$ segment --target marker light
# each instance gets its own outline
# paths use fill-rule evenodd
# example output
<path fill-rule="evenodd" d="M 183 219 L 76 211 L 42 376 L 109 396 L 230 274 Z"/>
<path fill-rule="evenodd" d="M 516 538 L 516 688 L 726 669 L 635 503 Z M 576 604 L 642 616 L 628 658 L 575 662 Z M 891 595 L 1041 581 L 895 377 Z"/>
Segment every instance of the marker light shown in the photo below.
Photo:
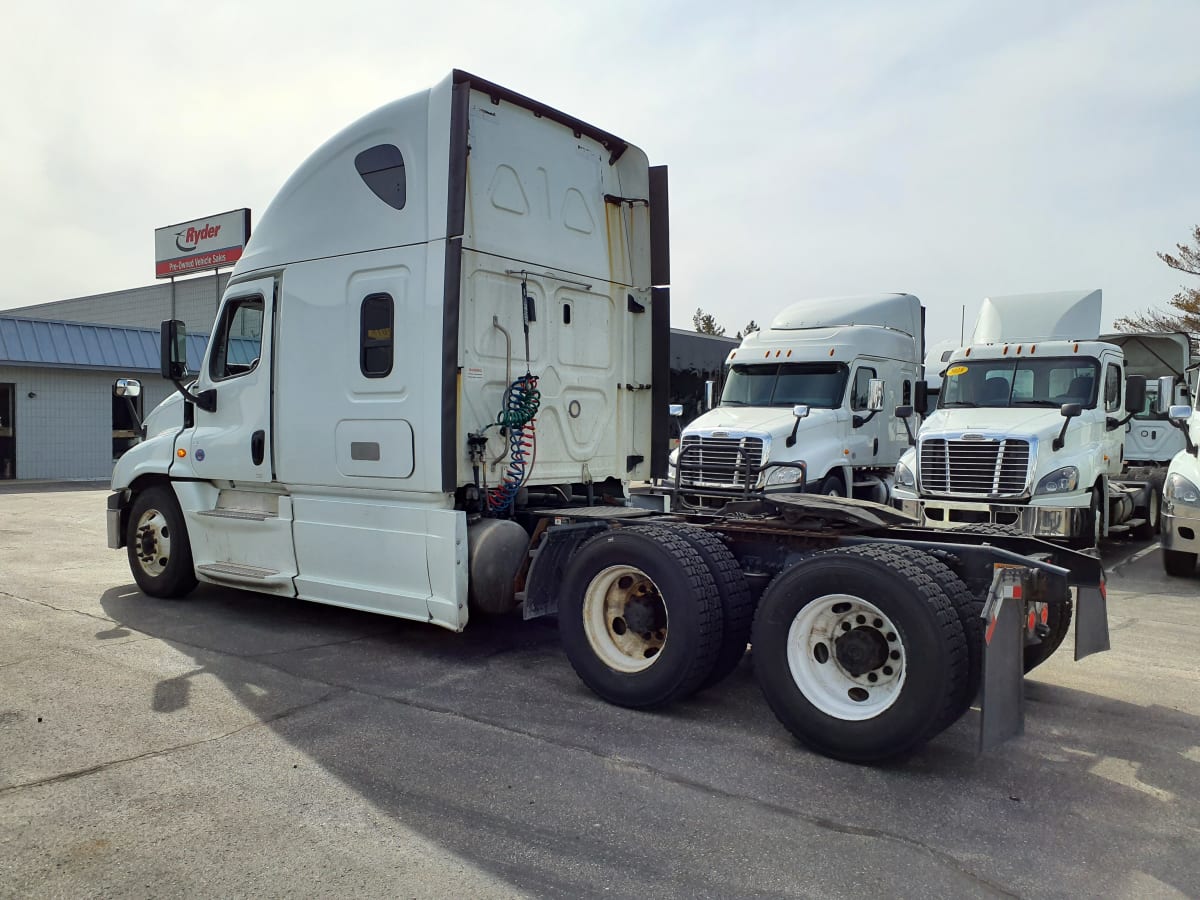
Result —
<path fill-rule="evenodd" d="M 187 453 L 186 449 L 180 448 L 176 451 L 178 458 L 182 458 L 186 457 Z"/>

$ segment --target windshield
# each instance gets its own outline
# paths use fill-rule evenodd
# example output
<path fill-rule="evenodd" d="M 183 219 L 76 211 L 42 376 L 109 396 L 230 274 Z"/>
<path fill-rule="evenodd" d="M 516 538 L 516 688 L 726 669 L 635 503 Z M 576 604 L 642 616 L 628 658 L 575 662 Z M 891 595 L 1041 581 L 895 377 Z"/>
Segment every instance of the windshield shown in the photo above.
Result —
<path fill-rule="evenodd" d="M 939 408 L 970 407 L 1039 407 L 1057 408 L 1066 403 L 1078 403 L 1084 408 L 1095 408 L 1099 369 L 1096 359 L 1072 357 L 1066 358 L 981 360 L 963 359 L 953 361 L 944 373 Z"/>
<path fill-rule="evenodd" d="M 848 378 L 848 367 L 841 363 L 786 363 L 777 365 L 757 365 L 735 364 L 729 370 L 721 400 L 723 406 L 790 407 L 801 403 L 816 408 L 836 408 L 841 406 Z"/>

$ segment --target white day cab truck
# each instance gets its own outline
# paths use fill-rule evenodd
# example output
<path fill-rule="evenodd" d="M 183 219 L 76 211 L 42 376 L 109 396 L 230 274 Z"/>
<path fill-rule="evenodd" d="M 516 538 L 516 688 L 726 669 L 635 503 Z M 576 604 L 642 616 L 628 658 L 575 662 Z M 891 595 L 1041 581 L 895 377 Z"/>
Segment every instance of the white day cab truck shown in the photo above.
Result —
<path fill-rule="evenodd" d="M 1171 460 L 1166 475 L 1163 494 L 1163 509 L 1161 533 L 1162 559 L 1166 573 L 1173 576 L 1186 577 L 1195 575 L 1200 546 L 1200 407 L 1196 399 L 1200 394 L 1200 369 L 1194 368 L 1189 371 L 1191 404 L 1173 404 L 1169 410 L 1169 420 L 1176 426 L 1185 445 Z"/>
<path fill-rule="evenodd" d="M 748 334 L 728 356 L 720 403 L 683 429 L 680 449 L 672 455 L 672 474 L 683 498 L 696 488 L 733 494 L 749 489 L 773 492 L 805 490 L 831 496 L 856 497 L 888 503 L 893 467 L 908 446 L 904 422 L 889 412 L 901 405 L 923 407 L 922 375 L 924 312 L 919 299 L 909 294 L 881 295 L 804 300 L 786 307 L 765 329 Z"/>
<path fill-rule="evenodd" d="M 118 460 L 108 504 L 109 545 L 125 548 L 136 583 L 148 595 L 177 598 L 204 582 L 423 621 L 458 631 L 476 615 L 520 610 L 525 619 L 555 613 L 565 654 L 583 682 L 604 700 L 632 708 L 660 707 L 722 680 L 753 641 L 755 676 L 778 719 L 807 745 L 832 756 L 868 762 L 911 751 L 955 721 L 981 695 L 983 747 L 1021 730 L 1022 671 L 1057 646 L 1042 620 L 1077 588 L 1081 597 L 1076 656 L 1108 648 L 1103 571 L 1098 561 L 1036 540 L 924 531 L 890 506 L 798 494 L 741 497 L 734 508 L 670 515 L 629 505 L 630 484 L 666 475 L 669 318 L 666 172 L 621 138 L 488 81 L 456 71 L 439 85 L 368 114 L 315 151 L 276 195 L 231 275 L 202 363 L 188 373 L 181 322 L 163 323 L 163 369 L 180 390 L 146 417 L 143 441 Z M 122 379 L 116 392 L 132 395 L 141 385 Z"/>
<path fill-rule="evenodd" d="M 915 445 L 901 459 L 896 472 L 896 505 L 928 527 L 948 528 L 967 525 L 1005 526 L 1025 534 L 1062 541 L 1083 549 L 1096 547 L 1102 537 L 1126 531 L 1148 538 L 1158 531 L 1160 496 L 1155 480 L 1129 474 L 1124 463 L 1127 426 L 1146 406 L 1146 375 L 1130 374 L 1121 344 L 1100 339 L 1101 292 L 1097 290 L 994 297 L 984 301 L 970 345 L 953 352 L 944 364 L 938 408 L 922 423 Z M 1175 378 L 1167 374 L 1155 398 L 1161 405 L 1174 390 Z"/>

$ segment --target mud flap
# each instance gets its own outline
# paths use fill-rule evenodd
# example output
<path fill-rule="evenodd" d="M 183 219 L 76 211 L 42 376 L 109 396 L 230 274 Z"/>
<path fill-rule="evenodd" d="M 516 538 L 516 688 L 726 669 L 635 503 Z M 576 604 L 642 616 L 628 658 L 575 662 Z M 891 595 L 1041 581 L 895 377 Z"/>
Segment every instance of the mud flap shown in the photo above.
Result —
<path fill-rule="evenodd" d="M 1078 586 L 1075 613 L 1075 641 L 1074 660 L 1078 661 L 1089 655 L 1110 649 L 1105 583 L 1102 578 L 1098 587 Z"/>
<path fill-rule="evenodd" d="M 985 752 L 1024 732 L 1024 712 L 1023 655 L 1025 639 L 1025 621 L 1023 596 L 1030 570 L 1016 567 L 996 568 L 982 616 L 985 620 L 983 668 L 981 698 L 980 751 Z"/>

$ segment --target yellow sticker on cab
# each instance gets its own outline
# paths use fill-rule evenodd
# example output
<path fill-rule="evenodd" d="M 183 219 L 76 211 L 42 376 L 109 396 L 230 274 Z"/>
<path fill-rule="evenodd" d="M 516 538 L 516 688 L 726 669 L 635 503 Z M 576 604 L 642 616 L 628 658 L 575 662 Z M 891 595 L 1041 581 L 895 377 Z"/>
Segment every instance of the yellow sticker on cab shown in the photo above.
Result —
<path fill-rule="evenodd" d="M 957 365 L 947 369 L 946 375 L 952 377 L 964 374 L 968 371 L 968 367 L 963 365 Z"/>

